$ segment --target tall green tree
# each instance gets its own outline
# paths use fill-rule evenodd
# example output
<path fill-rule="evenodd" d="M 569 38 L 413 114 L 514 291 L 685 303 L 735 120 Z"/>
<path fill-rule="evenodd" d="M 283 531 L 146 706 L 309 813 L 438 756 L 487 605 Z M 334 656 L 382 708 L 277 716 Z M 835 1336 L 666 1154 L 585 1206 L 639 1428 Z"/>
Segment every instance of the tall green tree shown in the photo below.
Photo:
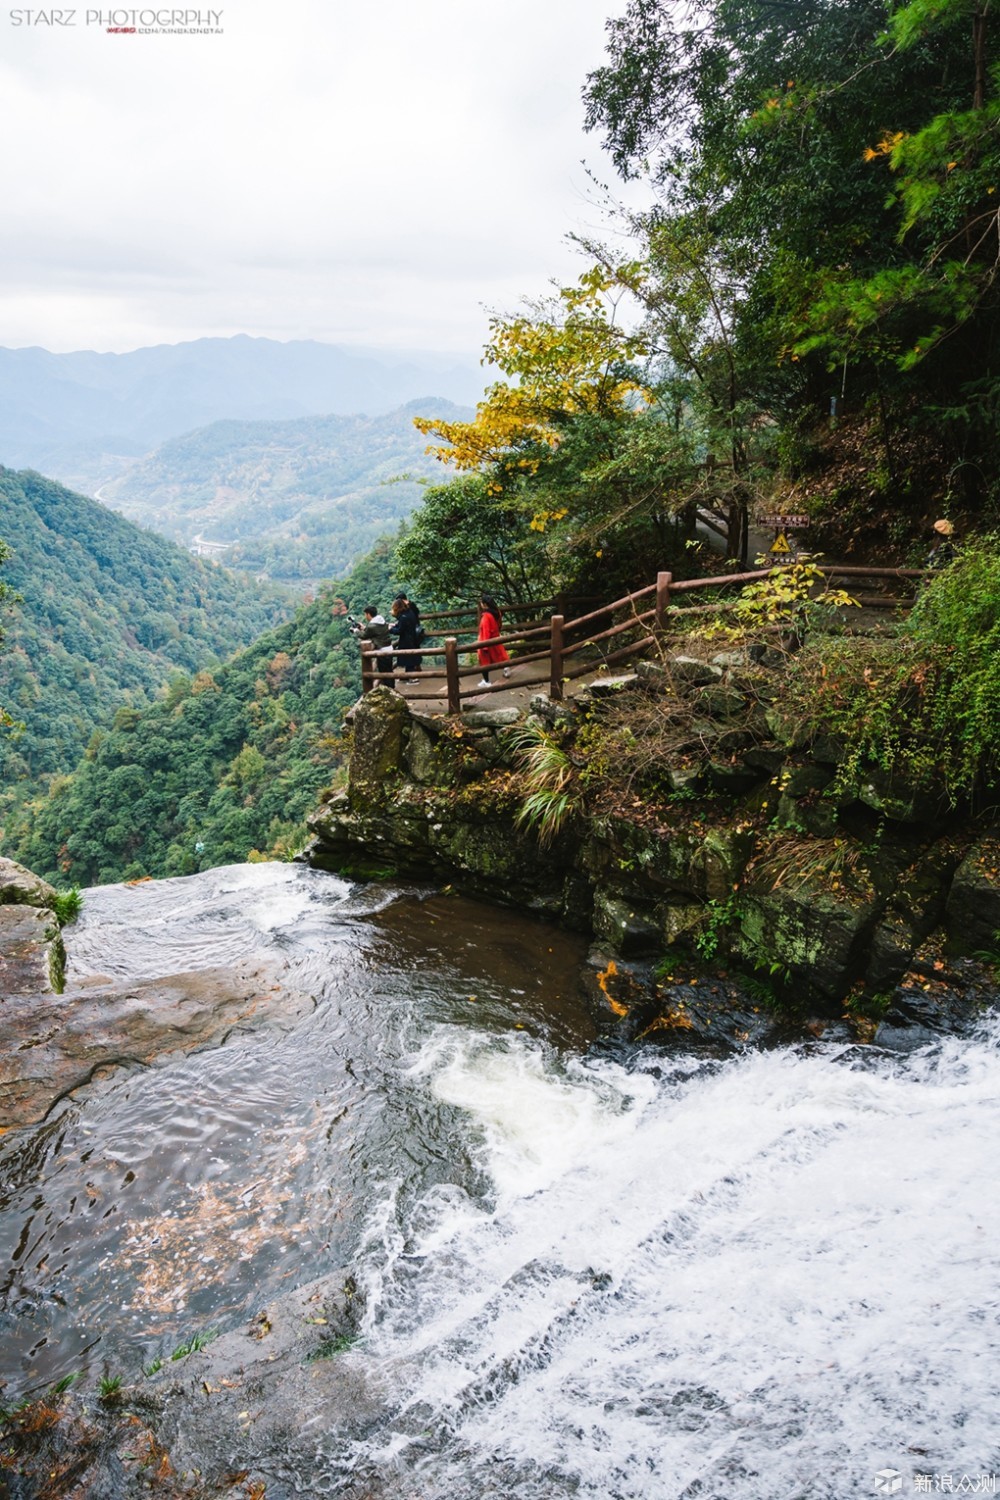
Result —
<path fill-rule="evenodd" d="M 0 612 L 20 602 L 20 596 L 6 581 L 0 580 Z M 5 706 L 0 703 L 0 730 L 6 730 L 15 727 L 16 722 Z M 11 549 L 4 541 L 0 540 L 0 567 L 4 566 L 11 557 Z M 4 642 L 5 632 L 0 626 L 0 643 Z"/>
<path fill-rule="evenodd" d="M 967 437 L 981 407 L 980 472 L 996 480 L 997 464 L 983 437 L 995 402 L 997 219 L 997 48 L 985 0 L 915 0 L 887 11 L 881 0 L 716 0 L 687 12 L 663 0 L 632 0 L 624 15 L 608 23 L 608 61 L 589 76 L 585 93 L 588 126 L 601 131 L 622 175 L 648 180 L 652 205 L 632 223 L 655 256 L 657 244 L 685 244 L 696 223 L 729 292 L 722 321 L 733 379 L 732 430 L 737 439 L 767 423 L 820 419 L 833 400 L 878 410 L 891 467 L 890 428 L 921 410 L 939 413 L 943 443 L 964 405 Z M 659 306 L 677 310 L 675 268 L 669 256 L 659 269 Z"/>

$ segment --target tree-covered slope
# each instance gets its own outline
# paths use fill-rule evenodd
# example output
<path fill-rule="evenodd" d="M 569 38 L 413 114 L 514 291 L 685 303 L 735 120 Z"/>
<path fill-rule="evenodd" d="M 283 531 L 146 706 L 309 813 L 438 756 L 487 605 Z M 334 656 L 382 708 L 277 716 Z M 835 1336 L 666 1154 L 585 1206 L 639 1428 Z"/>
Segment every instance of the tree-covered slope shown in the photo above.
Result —
<path fill-rule="evenodd" d="M 421 400 L 382 416 L 312 416 L 289 421 L 221 421 L 170 440 L 116 481 L 101 487 L 101 500 L 138 522 L 186 544 L 198 538 L 231 544 L 223 559 L 234 567 L 289 580 L 313 580 L 343 575 L 379 538 L 410 514 L 422 494 L 419 479 L 437 475 L 438 465 L 426 453 L 427 440 L 413 427 L 414 416 L 456 418 L 464 411 L 444 400 Z"/>
<path fill-rule="evenodd" d="M 357 567 L 336 595 L 331 589 L 218 670 L 174 677 L 163 700 L 143 711 L 121 708 L 109 732 L 96 735 L 81 766 L 8 825 L 3 851 L 38 871 L 80 885 L 141 877 L 184 874 L 248 857 L 252 850 L 290 852 L 302 838 L 301 822 L 340 760 L 339 736 L 344 712 L 360 693 L 359 654 L 344 617 L 345 604 L 356 613 L 368 602 L 388 603 L 390 555 L 387 543 Z"/>
<path fill-rule="evenodd" d="M 4 802 L 9 803 L 27 783 L 70 768 L 78 761 L 96 727 L 107 724 L 122 704 L 145 706 L 177 668 L 188 671 L 223 660 L 290 612 L 280 597 L 207 562 L 111 513 L 97 503 L 31 471 L 17 473 L 0 468 L 0 535 L 12 550 L 3 577 L 22 597 L 6 624 L 6 639 L 0 657 L 0 702 L 24 728 L 0 737 L 0 770 Z"/>

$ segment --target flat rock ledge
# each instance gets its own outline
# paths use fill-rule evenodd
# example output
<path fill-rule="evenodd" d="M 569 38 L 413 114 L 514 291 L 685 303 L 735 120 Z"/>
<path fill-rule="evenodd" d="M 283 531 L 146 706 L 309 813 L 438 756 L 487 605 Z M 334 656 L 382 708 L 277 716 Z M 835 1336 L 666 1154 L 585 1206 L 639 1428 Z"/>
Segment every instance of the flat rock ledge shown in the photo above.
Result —
<path fill-rule="evenodd" d="M 304 1014 L 313 1004 L 310 996 L 286 987 L 281 964 L 258 964 L 241 967 L 210 968 L 168 977 L 103 983 L 56 994 L 37 991 L 4 995 L 0 1002 L 0 1026 L 5 1040 L 0 1065 L 0 1131 L 38 1124 L 57 1102 L 111 1068 L 146 1066 L 167 1053 L 187 1053 L 220 1043 L 233 1031 Z"/>

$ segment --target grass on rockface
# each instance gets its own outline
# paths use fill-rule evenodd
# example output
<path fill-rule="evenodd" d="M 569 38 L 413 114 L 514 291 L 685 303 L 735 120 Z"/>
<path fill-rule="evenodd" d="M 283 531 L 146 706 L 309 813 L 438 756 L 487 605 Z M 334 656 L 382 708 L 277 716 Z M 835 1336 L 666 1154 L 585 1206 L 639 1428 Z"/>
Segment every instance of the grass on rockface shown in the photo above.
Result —
<path fill-rule="evenodd" d="M 177 1361 L 203 1349 L 218 1337 L 217 1331 L 209 1329 L 203 1332 L 197 1333 L 188 1340 L 177 1347 L 170 1356 L 171 1361 Z"/>
<path fill-rule="evenodd" d="M 306 1356 L 306 1362 L 311 1363 L 332 1358 L 344 1353 L 357 1345 L 360 1340 L 360 1336 L 356 1334 L 340 1334 L 323 1339 L 317 1347 Z"/>
<path fill-rule="evenodd" d="M 794 831 L 778 833 L 766 841 L 747 869 L 756 883 L 771 891 L 784 889 L 794 894 L 808 890 L 836 894 L 842 893 L 862 895 L 871 895 L 871 879 L 863 862 L 863 851 L 856 841 L 842 835 L 825 838 L 808 836 Z"/>
<path fill-rule="evenodd" d="M 572 759 L 567 751 L 552 734 L 538 725 L 526 724 L 508 737 L 508 745 L 514 753 L 525 778 L 528 789 L 516 819 L 518 825 L 533 829 L 543 849 L 550 844 L 580 805 L 581 794 Z"/>
<path fill-rule="evenodd" d="M 122 1397 L 124 1393 L 123 1386 L 123 1377 L 120 1375 L 100 1377 L 98 1381 L 98 1399 L 102 1404 L 109 1405 L 116 1404 Z"/>
<path fill-rule="evenodd" d="M 192 1337 L 179 1345 L 168 1357 L 170 1362 L 175 1362 L 203 1349 L 217 1338 L 219 1333 L 215 1330 L 209 1329 L 202 1332 L 195 1333 Z M 143 1374 L 148 1378 L 152 1378 L 159 1373 L 167 1361 L 162 1357 L 158 1357 L 143 1367 Z"/>
<path fill-rule="evenodd" d="M 57 892 L 52 902 L 51 909 L 60 927 L 66 926 L 76 920 L 82 909 L 83 899 L 79 888 L 74 886 L 68 890 Z"/>

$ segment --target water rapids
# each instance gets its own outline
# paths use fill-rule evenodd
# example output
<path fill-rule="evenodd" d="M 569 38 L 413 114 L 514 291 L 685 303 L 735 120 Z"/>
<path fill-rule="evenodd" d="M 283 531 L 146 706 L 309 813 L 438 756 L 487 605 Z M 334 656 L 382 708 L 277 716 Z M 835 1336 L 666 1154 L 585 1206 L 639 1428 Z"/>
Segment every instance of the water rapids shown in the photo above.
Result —
<path fill-rule="evenodd" d="M 1000 1493 L 997 1354 L 1000 1287 L 990 1185 L 1000 1153 L 1000 1022 L 903 1058 L 855 1047 L 788 1047 L 722 1061 L 640 1048 L 619 1052 L 596 1040 L 580 988 L 582 944 L 546 925 L 457 898 L 383 887 L 360 889 L 302 867 L 260 864 L 143 886 L 87 892 L 83 920 L 69 932 L 70 983 L 98 973 L 131 977 L 219 965 L 254 952 L 278 954 L 315 1002 L 309 1014 L 231 1034 L 221 1047 L 100 1078 L 35 1128 L 0 1138 L 0 1373 L 7 1396 L 35 1393 L 68 1373 L 122 1372 L 130 1383 L 197 1331 L 241 1329 L 294 1288 L 330 1280 L 357 1289 L 354 1335 L 322 1362 L 322 1328 L 303 1328 L 300 1382 L 263 1395 L 272 1415 L 228 1433 L 222 1420 L 204 1463 L 247 1461 L 273 1500 L 288 1496 L 517 1497 L 737 1497 L 742 1500 L 928 1492 Z"/>

